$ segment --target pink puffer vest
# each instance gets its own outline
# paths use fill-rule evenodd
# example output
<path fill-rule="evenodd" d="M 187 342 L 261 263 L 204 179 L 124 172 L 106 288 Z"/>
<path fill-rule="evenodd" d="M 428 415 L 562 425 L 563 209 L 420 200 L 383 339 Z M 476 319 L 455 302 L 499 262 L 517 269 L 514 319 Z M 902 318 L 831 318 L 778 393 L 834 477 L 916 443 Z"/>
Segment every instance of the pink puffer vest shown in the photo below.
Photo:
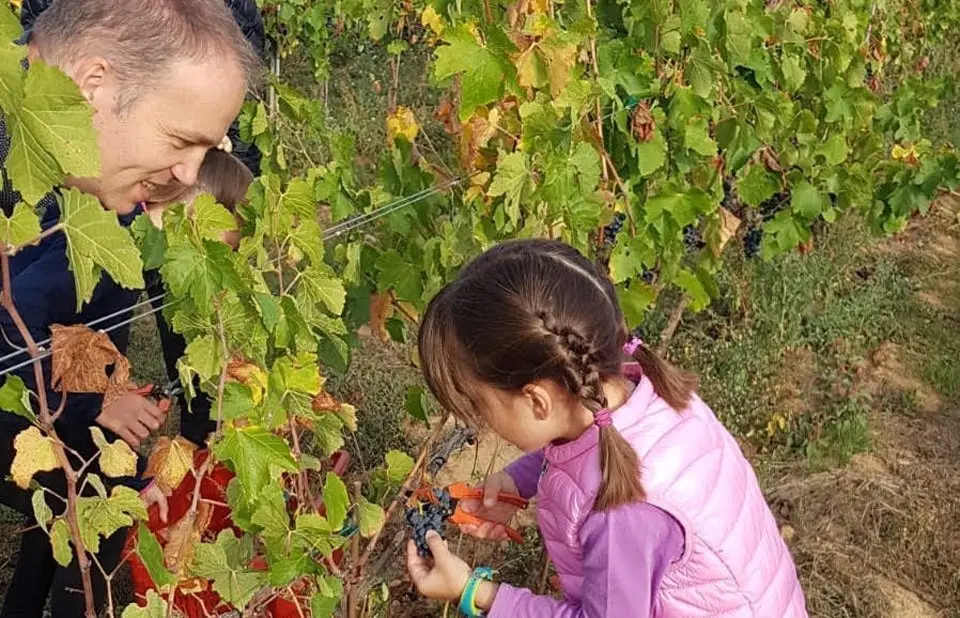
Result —
<path fill-rule="evenodd" d="M 734 439 L 716 418 L 712 411 L 698 398 L 680 415 L 655 394 L 651 382 L 642 377 L 628 401 L 612 415 L 615 428 L 633 445 L 641 459 L 643 485 L 650 503 L 673 515 L 684 531 L 685 547 L 682 558 L 667 571 L 660 588 L 654 615 L 660 618 L 805 618 L 807 614 L 794 563 L 762 494 L 754 472 Z M 601 479 L 596 427 L 574 442 L 546 448 L 546 467 L 538 487 L 538 521 L 568 601 L 581 598 L 582 563 L 578 532 L 592 508 Z M 623 531 L 640 535 L 644 531 Z"/>

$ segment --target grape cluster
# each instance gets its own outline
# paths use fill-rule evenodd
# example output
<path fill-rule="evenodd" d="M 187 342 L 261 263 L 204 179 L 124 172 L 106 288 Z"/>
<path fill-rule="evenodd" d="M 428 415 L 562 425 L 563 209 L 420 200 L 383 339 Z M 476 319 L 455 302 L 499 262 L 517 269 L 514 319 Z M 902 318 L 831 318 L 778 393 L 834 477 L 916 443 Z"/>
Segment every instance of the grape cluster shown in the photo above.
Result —
<path fill-rule="evenodd" d="M 405 515 L 405 519 L 412 532 L 418 554 L 422 557 L 432 557 L 426 541 L 426 533 L 432 529 L 442 535 L 444 523 L 455 512 L 455 503 L 448 491 L 438 488 L 432 490 L 437 502 L 423 501 L 415 506 L 407 508 Z"/>
<path fill-rule="evenodd" d="M 745 257 L 752 258 L 759 254 L 762 242 L 763 232 L 761 228 L 757 227 L 753 227 L 745 234 L 743 242 L 744 252 Z"/>
<path fill-rule="evenodd" d="M 683 238 L 685 246 L 689 252 L 695 252 L 703 249 L 706 245 L 701 230 L 693 225 L 688 225 L 683 230 Z"/>
<path fill-rule="evenodd" d="M 609 247 L 614 245 L 619 234 L 623 227 L 626 217 L 625 213 L 617 212 L 610 224 L 604 227 L 604 244 Z"/>

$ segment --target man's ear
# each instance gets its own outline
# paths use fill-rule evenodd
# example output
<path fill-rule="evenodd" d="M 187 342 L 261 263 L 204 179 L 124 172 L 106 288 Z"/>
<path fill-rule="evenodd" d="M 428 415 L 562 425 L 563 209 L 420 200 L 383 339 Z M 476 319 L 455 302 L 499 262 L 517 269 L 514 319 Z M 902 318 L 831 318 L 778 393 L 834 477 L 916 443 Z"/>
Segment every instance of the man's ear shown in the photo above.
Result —
<path fill-rule="evenodd" d="M 532 383 L 525 386 L 522 391 L 528 401 L 534 416 L 538 420 L 546 420 L 552 415 L 554 402 L 550 392 L 542 383 Z"/>
<path fill-rule="evenodd" d="M 89 57 L 82 60 L 73 67 L 72 76 L 77 84 L 83 97 L 92 105 L 100 97 L 105 96 L 107 91 L 106 86 L 112 69 L 109 61 L 101 57 Z"/>

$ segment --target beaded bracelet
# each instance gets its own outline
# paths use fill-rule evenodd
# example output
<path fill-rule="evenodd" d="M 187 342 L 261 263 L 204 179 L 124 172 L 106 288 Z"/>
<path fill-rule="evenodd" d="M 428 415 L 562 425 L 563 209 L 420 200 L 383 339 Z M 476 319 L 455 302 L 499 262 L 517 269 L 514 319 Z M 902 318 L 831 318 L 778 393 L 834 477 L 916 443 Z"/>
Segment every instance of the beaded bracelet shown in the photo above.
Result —
<path fill-rule="evenodd" d="M 481 581 L 489 581 L 493 580 L 494 570 L 488 567 L 477 567 L 472 573 L 465 587 L 460 599 L 459 608 L 461 613 L 470 618 L 482 618 L 487 613 L 476 606 L 476 596 L 477 590 Z"/>

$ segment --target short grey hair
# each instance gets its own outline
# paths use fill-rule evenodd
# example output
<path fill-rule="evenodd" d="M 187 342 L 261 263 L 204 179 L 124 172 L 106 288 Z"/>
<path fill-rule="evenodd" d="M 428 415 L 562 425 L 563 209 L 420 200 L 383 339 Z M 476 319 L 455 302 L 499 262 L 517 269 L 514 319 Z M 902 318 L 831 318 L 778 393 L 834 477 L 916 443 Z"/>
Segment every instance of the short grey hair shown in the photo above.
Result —
<path fill-rule="evenodd" d="M 65 70 L 73 63 L 85 57 L 99 55 L 110 62 L 121 85 L 121 94 L 116 106 L 122 111 L 129 108 L 144 90 L 154 88 L 164 77 L 164 70 L 179 60 L 233 59 L 240 65 L 248 88 L 253 87 L 260 76 L 261 60 L 243 34 L 223 0 L 54 0 L 51 6 L 38 17 L 32 29 L 31 40 L 44 61 Z"/>

